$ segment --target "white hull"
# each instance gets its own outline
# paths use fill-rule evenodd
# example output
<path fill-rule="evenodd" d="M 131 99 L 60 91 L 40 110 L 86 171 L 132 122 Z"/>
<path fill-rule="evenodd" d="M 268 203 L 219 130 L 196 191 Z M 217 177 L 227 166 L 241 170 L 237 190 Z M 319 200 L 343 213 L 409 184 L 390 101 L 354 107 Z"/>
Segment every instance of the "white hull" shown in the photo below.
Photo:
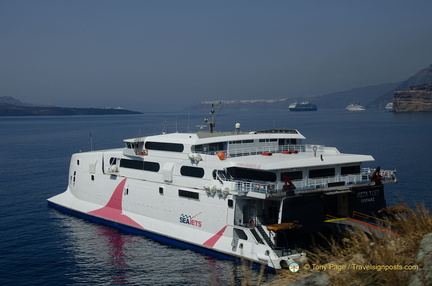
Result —
<path fill-rule="evenodd" d="M 183 186 L 136 178 L 128 178 L 121 176 L 121 171 L 114 176 L 110 172 L 103 174 L 101 165 L 103 152 L 90 152 L 77 154 L 72 157 L 69 186 L 65 192 L 48 199 L 48 202 L 62 208 L 70 210 L 76 214 L 91 219 L 101 219 L 110 225 L 119 224 L 131 229 L 138 230 L 200 248 L 204 251 L 216 252 L 231 257 L 242 258 L 277 269 L 281 267 L 281 261 L 292 262 L 305 262 L 305 254 L 301 253 L 279 256 L 267 245 L 257 242 L 249 227 L 234 226 L 234 208 L 228 206 L 227 202 L 230 196 L 209 195 L 203 188 L 199 192 L 199 200 L 177 196 L 179 189 L 196 192 L 196 189 Z M 247 238 L 239 240 L 234 234 L 234 228 L 243 231 Z M 159 188 L 163 188 L 163 194 L 159 193 Z M 94 172 L 89 172 L 89 168 L 94 168 Z M 80 165 L 75 165 L 78 159 Z M 128 176 L 134 176 L 131 172 Z"/>

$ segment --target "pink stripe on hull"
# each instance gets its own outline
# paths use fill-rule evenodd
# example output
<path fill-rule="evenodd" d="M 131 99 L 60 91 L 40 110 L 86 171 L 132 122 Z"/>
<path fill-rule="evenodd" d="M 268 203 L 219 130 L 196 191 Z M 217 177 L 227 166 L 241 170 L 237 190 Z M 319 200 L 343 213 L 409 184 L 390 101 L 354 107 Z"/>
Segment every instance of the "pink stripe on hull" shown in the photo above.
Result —
<path fill-rule="evenodd" d="M 137 223 L 133 220 L 127 216 L 122 214 L 122 206 L 123 190 L 127 179 L 125 179 L 119 183 L 106 206 L 96 210 L 89 212 L 89 214 L 95 215 L 104 218 L 121 223 L 141 228 L 143 227 Z"/>
<path fill-rule="evenodd" d="M 221 237 L 226 229 L 228 227 L 226 226 L 225 226 L 217 233 L 209 239 L 203 244 L 204 246 L 213 247 Z"/>

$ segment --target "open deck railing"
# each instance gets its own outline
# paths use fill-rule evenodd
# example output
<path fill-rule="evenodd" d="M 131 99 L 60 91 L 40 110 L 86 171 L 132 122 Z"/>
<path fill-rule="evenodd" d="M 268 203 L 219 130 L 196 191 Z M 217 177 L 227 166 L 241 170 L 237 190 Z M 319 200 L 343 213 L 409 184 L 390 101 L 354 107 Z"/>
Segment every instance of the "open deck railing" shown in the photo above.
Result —
<path fill-rule="evenodd" d="M 322 145 L 313 145 L 307 144 L 309 145 L 286 145 L 270 146 L 272 145 L 266 146 L 261 146 L 242 148 L 230 148 L 227 151 L 227 157 L 234 157 L 245 156 L 256 155 L 270 152 L 272 153 L 295 152 L 293 153 L 316 152 L 323 152 L 331 150 L 333 151 L 337 148 L 325 147 Z"/>
<path fill-rule="evenodd" d="M 295 153 L 312 152 L 327 152 L 331 151 L 333 152 L 337 152 L 337 149 L 333 147 L 327 147 L 320 145 L 307 144 L 305 145 L 295 144 L 293 145 L 278 145 L 256 146 L 252 146 L 240 148 L 236 148 L 235 145 L 231 146 L 226 150 L 199 151 L 195 151 L 195 153 L 211 155 L 216 155 L 220 152 L 224 152 L 227 157 L 235 157 L 244 156 L 257 155 L 269 152 L 274 153 L 280 153 L 284 152 L 295 151 Z"/>
<path fill-rule="evenodd" d="M 306 179 L 293 181 L 297 191 L 300 190 L 306 190 L 323 188 L 327 188 L 335 186 L 342 186 L 366 183 L 370 182 L 370 177 L 376 169 L 370 168 L 363 168 L 361 174 L 345 175 L 339 175 L 332 177 L 327 177 L 310 179 Z M 233 180 L 235 183 L 235 188 L 237 191 L 248 192 L 255 192 L 265 194 L 272 194 L 280 192 L 286 192 L 283 188 L 284 184 L 283 182 L 269 182 L 253 181 Z M 381 170 L 380 174 L 382 177 L 382 183 L 391 182 L 397 182 L 396 171 Z"/>

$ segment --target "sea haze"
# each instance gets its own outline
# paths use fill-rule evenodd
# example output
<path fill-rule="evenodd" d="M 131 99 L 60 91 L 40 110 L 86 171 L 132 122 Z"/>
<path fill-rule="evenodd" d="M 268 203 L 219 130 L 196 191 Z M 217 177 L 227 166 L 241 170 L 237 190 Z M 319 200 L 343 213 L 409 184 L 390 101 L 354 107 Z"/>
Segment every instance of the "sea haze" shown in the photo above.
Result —
<path fill-rule="evenodd" d="M 219 279 L 222 283 L 229 284 L 232 278 L 239 285 L 240 269 L 231 263 L 190 251 L 167 246 L 143 237 L 124 233 L 114 229 L 61 213 L 48 207 L 46 199 L 66 190 L 70 157 L 74 152 L 123 147 L 122 139 L 162 133 L 163 129 L 168 132 L 196 130 L 208 114 L 182 113 L 151 113 L 138 115 L 104 116 L 0 117 L 0 157 L 2 161 L 0 168 L 0 205 L 2 212 L 0 250 L 0 285 L 199 285 L 208 284 Z M 380 166 L 384 169 L 397 169 L 399 183 L 386 185 L 387 202 L 391 205 L 400 204 L 402 199 L 412 206 L 417 202 L 424 202 L 428 208 L 432 209 L 431 184 L 427 181 L 432 171 L 432 154 L 429 144 L 432 140 L 432 114 L 397 114 L 375 110 L 367 110 L 363 112 L 349 112 L 342 110 L 322 110 L 296 113 L 287 111 L 263 112 L 251 111 L 226 112 L 222 109 L 216 120 L 216 130 L 232 131 L 237 122 L 241 123 L 242 131 L 276 128 L 297 128 L 307 139 L 307 143 L 337 147 L 342 152 L 372 155 L 377 161 L 367 164 L 371 167 Z M 275 277 L 270 273 L 264 279 Z"/>

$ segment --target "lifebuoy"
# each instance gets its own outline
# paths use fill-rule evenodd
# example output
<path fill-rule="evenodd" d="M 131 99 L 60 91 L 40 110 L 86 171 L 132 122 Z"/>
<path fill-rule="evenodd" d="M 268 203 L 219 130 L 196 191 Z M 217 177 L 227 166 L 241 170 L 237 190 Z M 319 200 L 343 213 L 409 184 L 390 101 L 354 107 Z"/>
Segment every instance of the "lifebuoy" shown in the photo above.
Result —
<path fill-rule="evenodd" d="M 254 227 L 255 223 L 253 219 L 251 219 L 248 221 L 248 225 L 251 227 Z"/>
<path fill-rule="evenodd" d="M 146 149 L 144 149 L 142 153 L 143 153 L 144 156 L 148 155 L 148 150 Z"/>
<path fill-rule="evenodd" d="M 259 190 L 260 188 L 260 184 L 255 184 L 255 189 Z"/>

